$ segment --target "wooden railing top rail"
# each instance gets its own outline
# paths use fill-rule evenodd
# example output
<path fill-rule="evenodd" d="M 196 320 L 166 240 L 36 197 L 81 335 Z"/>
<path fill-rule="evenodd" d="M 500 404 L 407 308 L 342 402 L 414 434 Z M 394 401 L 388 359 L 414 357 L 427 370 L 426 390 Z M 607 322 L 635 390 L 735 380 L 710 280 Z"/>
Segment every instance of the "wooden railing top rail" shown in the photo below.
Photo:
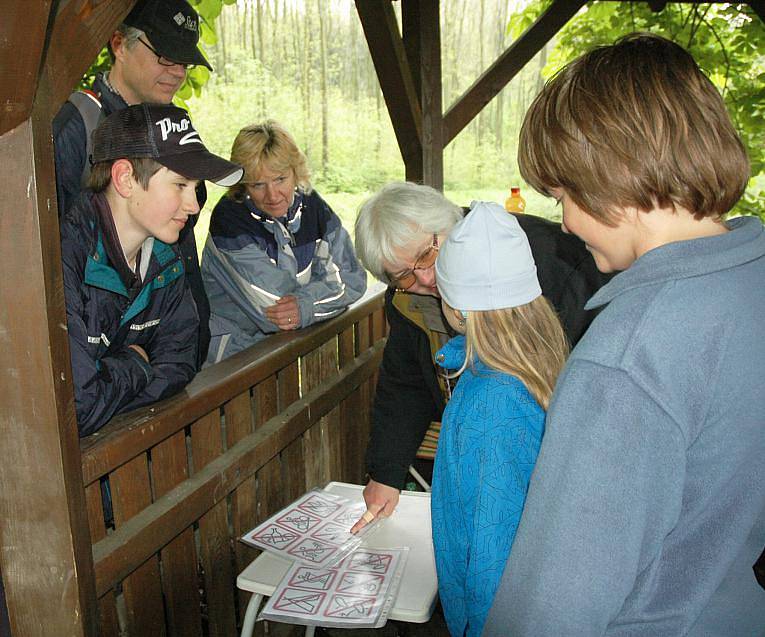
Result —
<path fill-rule="evenodd" d="M 139 454 L 157 444 L 222 404 L 281 369 L 296 358 L 309 352 L 381 307 L 384 301 L 384 286 L 376 284 L 371 286 L 366 295 L 343 314 L 331 320 L 297 332 L 277 334 L 254 346 L 200 372 L 184 391 L 162 402 L 116 417 L 100 431 L 83 439 L 81 443 L 83 478 L 86 487 Z"/>

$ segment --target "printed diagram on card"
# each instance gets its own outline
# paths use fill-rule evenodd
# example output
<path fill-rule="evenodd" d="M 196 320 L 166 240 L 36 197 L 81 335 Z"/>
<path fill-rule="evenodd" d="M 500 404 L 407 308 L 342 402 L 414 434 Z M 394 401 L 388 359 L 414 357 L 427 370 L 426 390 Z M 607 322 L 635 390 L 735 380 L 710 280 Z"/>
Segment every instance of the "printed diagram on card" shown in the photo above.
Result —
<path fill-rule="evenodd" d="M 310 565 L 333 566 L 361 544 L 361 535 L 351 535 L 349 529 L 365 511 L 364 503 L 352 502 L 345 498 L 314 489 L 243 536 L 242 541 L 275 554 Z"/>
<path fill-rule="evenodd" d="M 335 567 L 323 568 L 294 563 L 263 609 L 260 618 L 293 623 L 340 627 L 380 627 L 384 624 L 395 599 L 406 559 L 408 549 L 363 549 L 348 556 Z"/>

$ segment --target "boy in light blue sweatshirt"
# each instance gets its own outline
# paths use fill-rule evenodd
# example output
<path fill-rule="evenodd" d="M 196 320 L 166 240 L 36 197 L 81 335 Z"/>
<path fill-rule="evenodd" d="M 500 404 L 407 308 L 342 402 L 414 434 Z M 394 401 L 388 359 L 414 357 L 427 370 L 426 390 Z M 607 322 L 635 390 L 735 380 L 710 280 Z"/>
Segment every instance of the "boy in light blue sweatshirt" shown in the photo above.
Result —
<path fill-rule="evenodd" d="M 527 112 L 520 138 L 519 164 L 525 180 L 562 204 L 564 227 L 585 241 L 601 272 L 621 271 L 588 302 L 587 308 L 603 308 L 571 355 L 559 379 L 548 412 L 545 433 L 521 522 L 483 635 L 517 637 L 563 635 L 653 636 L 700 635 L 710 637 L 762 635 L 765 628 L 765 591 L 757 585 L 752 567 L 765 545 L 765 403 L 760 385 L 765 373 L 765 233 L 759 218 L 723 219 L 743 193 L 748 177 L 748 160 L 718 92 L 683 48 L 654 34 L 631 34 L 611 46 L 599 47 L 568 65 L 548 83 Z"/>

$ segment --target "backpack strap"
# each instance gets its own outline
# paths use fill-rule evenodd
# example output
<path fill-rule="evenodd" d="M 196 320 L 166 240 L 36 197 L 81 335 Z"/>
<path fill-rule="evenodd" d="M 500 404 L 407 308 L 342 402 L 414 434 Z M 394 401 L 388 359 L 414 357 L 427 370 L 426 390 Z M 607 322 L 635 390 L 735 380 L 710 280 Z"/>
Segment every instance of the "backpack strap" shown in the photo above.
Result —
<path fill-rule="evenodd" d="M 91 168 L 91 159 L 93 143 L 92 138 L 93 132 L 104 117 L 102 106 L 98 96 L 93 91 L 84 89 L 73 92 L 68 99 L 77 109 L 81 116 L 85 127 L 86 137 L 86 157 L 81 178 L 81 183 L 84 189 L 87 184 Z"/>

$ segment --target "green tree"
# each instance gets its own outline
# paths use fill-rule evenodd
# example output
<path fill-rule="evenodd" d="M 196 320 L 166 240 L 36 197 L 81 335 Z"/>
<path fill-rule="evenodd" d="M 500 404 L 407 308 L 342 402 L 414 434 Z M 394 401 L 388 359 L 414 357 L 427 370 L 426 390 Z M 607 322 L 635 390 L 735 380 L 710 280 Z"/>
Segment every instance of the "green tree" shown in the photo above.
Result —
<path fill-rule="evenodd" d="M 733 212 L 739 214 L 755 214 L 765 219 L 765 147 L 762 135 L 762 124 L 765 114 L 765 59 L 761 45 L 765 40 L 765 23 L 745 4 L 696 4 L 668 3 L 662 11 L 655 13 L 644 2 L 590 2 L 560 33 L 550 54 L 544 73 L 547 78 L 568 62 L 594 46 L 613 43 L 618 37 L 634 31 L 644 31 L 659 34 L 676 42 L 688 50 L 721 92 L 736 127 L 748 151 L 752 169 L 749 188 Z M 550 3 L 532 3 L 523 11 L 510 18 L 508 31 L 517 38 Z"/>

